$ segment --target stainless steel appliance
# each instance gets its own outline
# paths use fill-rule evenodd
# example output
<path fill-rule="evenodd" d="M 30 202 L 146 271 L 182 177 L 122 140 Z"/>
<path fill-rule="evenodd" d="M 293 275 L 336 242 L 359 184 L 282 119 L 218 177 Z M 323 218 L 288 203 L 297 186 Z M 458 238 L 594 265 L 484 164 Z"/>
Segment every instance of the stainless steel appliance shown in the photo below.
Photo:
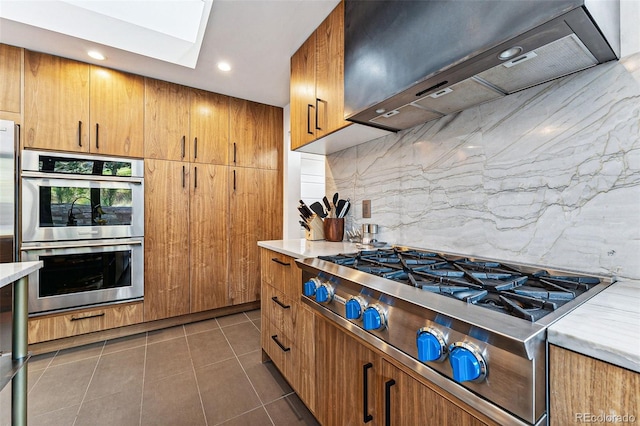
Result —
<path fill-rule="evenodd" d="M 578 273 L 409 248 L 394 248 L 300 260 L 296 261 L 303 270 L 303 301 L 350 332 L 374 345 L 448 392 L 502 424 L 533 425 L 547 424 L 547 353 L 546 330 L 549 325 L 612 283 L 612 278 Z"/>
<path fill-rule="evenodd" d="M 605 62 L 620 58 L 620 0 L 562 0 L 546 1 L 532 0 L 464 1 L 435 0 L 425 1 L 377 1 L 345 0 L 345 114 L 348 120 L 393 131 L 408 128 Z"/>
<path fill-rule="evenodd" d="M 16 221 L 17 215 L 16 203 L 17 185 L 17 144 L 16 131 L 17 127 L 13 121 L 0 120 L 0 263 L 13 262 L 17 259 L 17 225 Z"/>
<path fill-rule="evenodd" d="M 22 151 L 22 230 L 21 257 L 23 261 L 41 260 L 45 265 L 29 280 L 29 314 L 38 314 L 92 305 L 141 299 L 144 294 L 144 160 L 37 151 Z"/>

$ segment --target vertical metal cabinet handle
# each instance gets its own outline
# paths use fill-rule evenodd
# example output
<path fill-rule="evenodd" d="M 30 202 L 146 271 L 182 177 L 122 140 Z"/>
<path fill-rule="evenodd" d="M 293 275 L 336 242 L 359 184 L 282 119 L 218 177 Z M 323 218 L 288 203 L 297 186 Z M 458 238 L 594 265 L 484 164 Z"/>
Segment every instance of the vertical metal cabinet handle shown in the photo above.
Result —
<path fill-rule="evenodd" d="M 373 415 L 369 414 L 368 405 L 368 370 L 373 367 L 373 363 L 367 363 L 363 365 L 363 423 L 367 423 L 373 420 Z"/>
<path fill-rule="evenodd" d="M 291 348 L 290 347 L 286 347 L 278 340 L 277 335 L 272 335 L 271 337 L 274 342 L 284 351 L 282 352 L 286 352 L 290 351 Z"/>
<path fill-rule="evenodd" d="M 197 166 L 194 166 L 194 188 L 197 188 Z"/>
<path fill-rule="evenodd" d="M 185 167 L 183 164 L 182 169 L 182 186 L 184 189 L 185 185 Z"/>
<path fill-rule="evenodd" d="M 318 122 L 319 122 L 318 118 L 319 114 L 319 110 L 318 103 L 321 102 L 322 102 L 322 100 L 318 98 L 316 98 L 315 107 L 315 129 L 318 130 L 322 130 L 322 128 L 318 126 Z"/>
<path fill-rule="evenodd" d="M 284 309 L 288 309 L 292 307 L 283 303 L 280 300 L 279 301 L 277 296 L 275 296 L 271 298 L 274 302 Z"/>
<path fill-rule="evenodd" d="M 307 133 L 313 136 L 314 132 L 311 131 L 310 114 L 310 109 L 315 107 L 312 105 L 314 104 L 308 104 L 307 111 Z"/>
<path fill-rule="evenodd" d="M 96 149 L 99 149 L 99 123 L 96 123 Z"/>
<path fill-rule="evenodd" d="M 236 189 L 236 172 L 234 169 L 233 174 L 233 191 L 237 190 Z"/>
<path fill-rule="evenodd" d="M 78 143 L 79 147 L 82 147 L 82 121 L 78 121 Z"/>
<path fill-rule="evenodd" d="M 183 135 L 181 143 L 181 158 L 184 158 L 185 156 L 185 149 L 186 137 L 187 136 Z"/>
<path fill-rule="evenodd" d="M 393 378 L 385 383 L 385 426 L 391 426 L 391 397 L 390 393 L 391 391 L 391 387 L 397 383 Z"/>
<path fill-rule="evenodd" d="M 283 266 L 289 266 L 292 264 L 284 262 L 276 258 L 275 258 L 270 259 L 274 262 L 279 264 Z"/>
<path fill-rule="evenodd" d="M 194 140 L 194 159 L 197 158 L 197 137 L 195 137 Z"/>
<path fill-rule="evenodd" d="M 236 164 L 237 160 L 237 147 L 235 141 L 233 144 L 233 163 Z"/>

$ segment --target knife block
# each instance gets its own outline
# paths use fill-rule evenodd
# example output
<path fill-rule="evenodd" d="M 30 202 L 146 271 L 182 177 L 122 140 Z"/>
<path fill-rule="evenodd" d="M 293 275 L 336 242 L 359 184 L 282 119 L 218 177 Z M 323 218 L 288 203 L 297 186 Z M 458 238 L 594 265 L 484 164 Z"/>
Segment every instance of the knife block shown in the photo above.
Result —
<path fill-rule="evenodd" d="M 307 223 L 310 229 L 305 231 L 305 237 L 307 241 L 313 241 L 324 240 L 324 235 L 323 222 L 321 218 L 317 215 L 313 215 L 311 221 L 310 219 Z"/>

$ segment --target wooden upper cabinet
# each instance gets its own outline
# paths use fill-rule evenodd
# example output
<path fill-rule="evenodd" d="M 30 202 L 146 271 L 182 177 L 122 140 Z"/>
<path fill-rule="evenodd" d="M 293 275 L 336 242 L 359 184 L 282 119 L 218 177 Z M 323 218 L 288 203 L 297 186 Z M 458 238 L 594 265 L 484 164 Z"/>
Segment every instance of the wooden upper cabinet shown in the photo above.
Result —
<path fill-rule="evenodd" d="M 3 76 L 0 79 L 0 111 L 18 114 L 21 112 L 21 67 L 22 49 L 4 44 L 0 44 L 0 76 Z"/>
<path fill-rule="evenodd" d="M 283 138 L 283 117 L 281 108 L 234 98 L 230 98 L 230 156 L 229 163 L 234 166 L 255 168 L 277 170 L 281 165 Z"/>
<path fill-rule="evenodd" d="M 25 100 L 24 123 L 24 147 L 77 152 L 89 152 L 89 93 L 90 67 L 86 64 L 58 57 L 25 50 Z"/>
<path fill-rule="evenodd" d="M 316 106 L 315 84 L 316 78 L 315 74 L 316 70 L 315 64 L 316 50 L 316 34 L 315 31 L 291 58 L 290 95 L 291 135 L 291 145 L 292 149 L 300 147 L 316 139 Z"/>
<path fill-rule="evenodd" d="M 90 90 L 90 118 L 92 127 L 90 137 L 92 141 L 90 151 L 95 153 L 133 157 L 143 157 L 144 119 L 144 78 L 140 76 L 94 66 L 91 66 Z"/>
<path fill-rule="evenodd" d="M 144 81 L 142 77 L 36 52 L 25 51 L 25 148 L 35 148 L 76 152 L 88 152 L 120 156 L 143 157 Z"/>
<path fill-rule="evenodd" d="M 189 157 L 189 110 L 189 88 L 179 85 L 149 78 L 145 78 L 145 106 L 144 129 L 145 134 L 144 145 L 144 157 L 149 158 L 181 161 Z"/>
<path fill-rule="evenodd" d="M 291 148 L 295 149 L 351 124 L 344 120 L 344 6 L 341 1 L 331 13 L 291 58 L 290 102 L 291 126 Z"/>
<path fill-rule="evenodd" d="M 344 119 L 344 5 L 341 1 L 316 31 L 316 89 L 317 107 L 316 137 L 320 138 L 349 124 Z"/>
<path fill-rule="evenodd" d="M 227 165 L 228 160 L 229 132 L 229 97 L 207 91 L 192 89 L 190 96 L 190 124 L 191 136 L 189 141 L 190 149 L 190 161 L 200 163 Z"/>

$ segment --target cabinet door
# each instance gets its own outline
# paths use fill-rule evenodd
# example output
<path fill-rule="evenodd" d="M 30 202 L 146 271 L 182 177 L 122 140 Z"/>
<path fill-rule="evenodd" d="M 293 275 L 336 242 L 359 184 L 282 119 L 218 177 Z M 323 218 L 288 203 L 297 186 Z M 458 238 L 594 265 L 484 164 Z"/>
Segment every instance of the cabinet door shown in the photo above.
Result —
<path fill-rule="evenodd" d="M 217 308 L 228 305 L 227 279 L 227 236 L 228 202 L 227 167 L 218 165 L 191 164 L 191 175 L 190 184 L 191 188 L 190 209 L 190 268 L 191 291 L 190 300 L 191 312 L 195 312 Z"/>
<path fill-rule="evenodd" d="M 379 383 L 381 389 L 379 405 L 384 416 L 382 420 L 385 424 L 398 425 L 420 425 L 480 426 L 485 424 L 457 405 L 388 362 L 383 361 L 383 376 Z"/>
<path fill-rule="evenodd" d="M 281 174 L 275 170 L 239 168 L 230 168 L 230 199 L 229 218 L 230 222 L 229 241 L 229 296 L 232 305 L 260 300 L 260 252 L 256 242 L 263 240 L 281 239 L 282 233 L 282 189 Z"/>
<path fill-rule="evenodd" d="M 344 332 L 317 315 L 315 320 L 316 338 L 316 354 L 317 412 L 319 423 L 331 425 L 365 425 L 365 416 L 371 417 L 366 425 L 375 425 L 384 424 L 378 413 L 381 412 L 376 405 L 379 400 L 379 388 L 376 384 L 376 377 L 381 374 L 381 358 Z M 436 424 L 434 423 L 415 423 L 419 424 Z"/>
<path fill-rule="evenodd" d="M 145 292 L 144 298 L 145 322 L 189 313 L 189 163 L 147 159 L 145 163 Z"/>
<path fill-rule="evenodd" d="M 19 114 L 21 111 L 21 67 L 22 49 L 4 44 L 0 44 L 0 74 L 2 77 L 0 80 L 0 111 Z"/>
<path fill-rule="evenodd" d="M 77 152 L 89 152 L 89 88 L 90 74 L 88 65 L 82 63 L 40 53 L 25 51 L 25 76 L 24 147 Z"/>
<path fill-rule="evenodd" d="M 317 112 L 316 138 L 320 138 L 351 123 L 344 121 L 344 3 L 340 2 L 332 12 L 318 28 L 316 32 L 316 103 Z"/>
<path fill-rule="evenodd" d="M 192 89 L 190 95 L 190 118 L 191 136 L 189 141 L 190 161 L 201 163 L 227 165 L 229 134 L 229 97 L 201 90 Z"/>
<path fill-rule="evenodd" d="M 90 132 L 91 146 L 90 151 L 95 153 L 133 157 L 143 157 L 144 119 L 144 78 L 139 76 L 99 67 L 91 66 L 90 103 L 90 111 L 91 127 Z"/>
<path fill-rule="evenodd" d="M 316 401 L 316 368 L 315 345 L 315 315 L 311 309 L 299 301 L 295 301 L 296 309 L 292 312 L 293 352 L 293 356 L 291 372 L 291 378 L 288 379 L 298 395 L 308 408 L 315 413 L 317 412 Z M 291 300 L 299 300 L 299 298 Z"/>
<path fill-rule="evenodd" d="M 189 93 L 190 89 L 179 85 L 149 78 L 145 78 L 144 150 L 144 158 L 150 158 L 182 161 L 189 158 Z"/>
<path fill-rule="evenodd" d="M 283 138 L 283 129 L 282 108 L 275 107 L 235 98 L 230 98 L 230 142 L 230 164 L 241 167 L 247 167 L 277 170 L 281 165 Z"/>
<path fill-rule="evenodd" d="M 291 58 L 290 95 L 291 148 L 295 149 L 315 140 L 316 136 L 316 77 L 316 33 L 314 32 Z"/>

